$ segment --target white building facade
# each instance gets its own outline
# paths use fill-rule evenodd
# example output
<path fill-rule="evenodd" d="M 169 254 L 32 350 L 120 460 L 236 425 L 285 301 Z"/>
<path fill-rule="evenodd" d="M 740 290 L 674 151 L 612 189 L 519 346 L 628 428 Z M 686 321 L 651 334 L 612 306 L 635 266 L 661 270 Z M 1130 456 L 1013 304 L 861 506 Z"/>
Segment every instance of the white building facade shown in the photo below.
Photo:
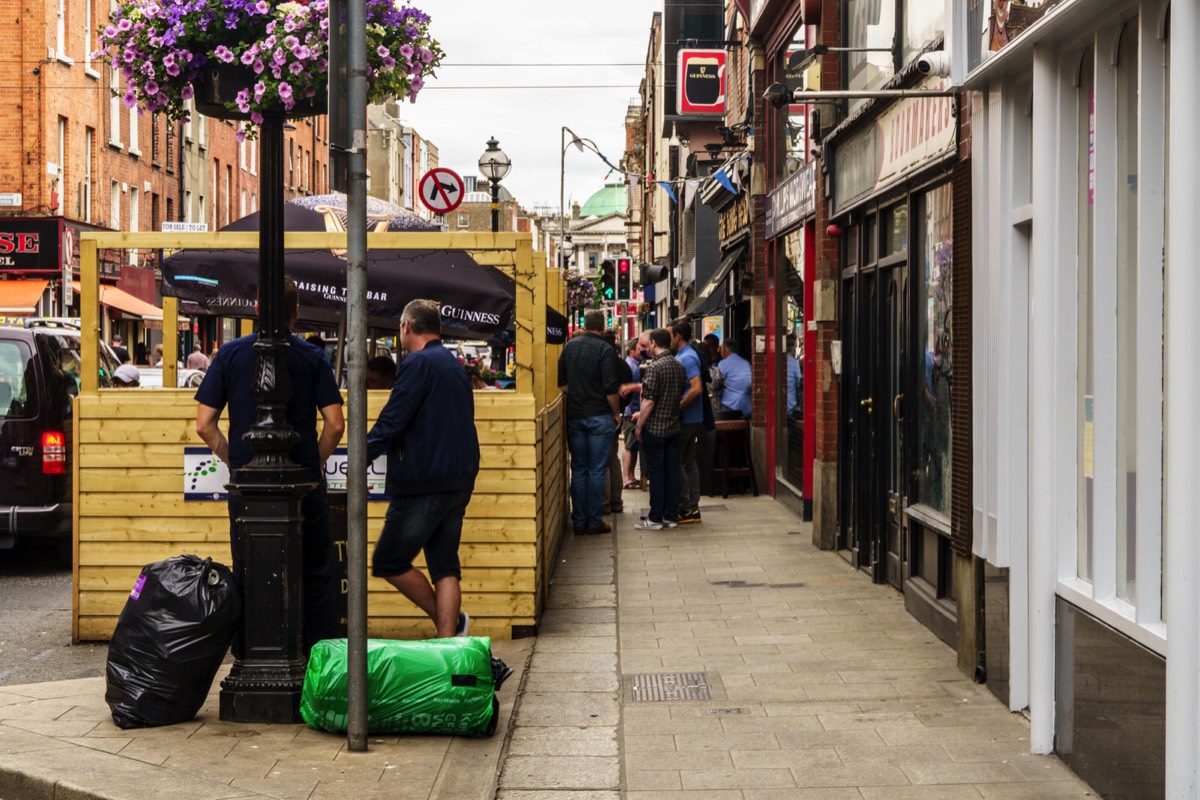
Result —
<path fill-rule="evenodd" d="M 1056 4 L 946 4 L 953 9 L 947 43 L 956 82 L 969 89 L 972 176 L 973 516 L 975 554 L 984 560 L 988 683 L 1016 710 L 1029 709 L 1033 752 L 1056 752 L 1105 797 L 1200 797 L 1200 545 L 1192 502 L 1200 485 L 1200 361 L 1190 355 L 1200 337 L 1200 280 L 1191 261 L 1200 248 L 1200 168 L 1192 140 L 1200 120 L 1200 6 L 1192 2 L 1064 0 Z"/>

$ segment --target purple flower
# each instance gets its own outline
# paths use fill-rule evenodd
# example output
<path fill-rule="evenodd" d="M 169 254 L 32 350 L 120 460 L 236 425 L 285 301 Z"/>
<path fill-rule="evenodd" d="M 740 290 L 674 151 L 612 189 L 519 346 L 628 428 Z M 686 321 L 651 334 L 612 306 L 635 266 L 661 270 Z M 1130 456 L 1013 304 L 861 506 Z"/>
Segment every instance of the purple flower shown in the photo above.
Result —
<path fill-rule="evenodd" d="M 270 7 L 266 0 L 258 0 L 254 7 L 255 11 L 259 14 L 265 15 L 269 13 Z"/>
<path fill-rule="evenodd" d="M 408 43 L 404 43 L 399 49 L 400 54 L 406 59 L 411 59 L 414 51 L 412 46 Z"/>
<path fill-rule="evenodd" d="M 133 26 L 130 20 L 126 19 L 121 19 L 118 23 L 117 27 L 119 31 L 126 32 L 130 30 Z"/>
<path fill-rule="evenodd" d="M 265 82 L 259 81 L 253 87 L 255 102 L 260 101 L 266 90 Z"/>
<path fill-rule="evenodd" d="M 191 99 L 194 95 L 194 90 L 190 83 L 183 86 L 180 92 L 181 99 L 185 101 Z"/>
<path fill-rule="evenodd" d="M 386 46 L 380 45 L 376 49 L 376 54 L 381 58 L 385 58 L 389 56 L 390 52 Z"/>
<path fill-rule="evenodd" d="M 280 98 L 286 101 L 293 97 L 293 91 L 291 85 L 285 81 L 279 84 L 278 91 Z"/>
<path fill-rule="evenodd" d="M 396 64 L 396 60 L 390 57 L 383 58 L 382 62 L 382 66 L 387 69 L 390 70 L 394 68 Z"/>
<path fill-rule="evenodd" d="M 151 96 L 158 94 L 159 90 L 159 86 L 155 81 L 151 80 L 146 85 L 144 90 L 146 95 Z"/>
<path fill-rule="evenodd" d="M 131 108 L 135 107 L 137 103 L 137 97 L 132 90 L 127 90 L 123 98 L 123 102 L 126 107 Z"/>
<path fill-rule="evenodd" d="M 292 75 L 298 75 L 304 71 L 304 65 L 298 61 L 294 61 L 289 64 L 288 68 Z"/>
<path fill-rule="evenodd" d="M 251 112 L 251 122 L 257 125 L 263 123 L 263 115 L 258 112 Z"/>
<path fill-rule="evenodd" d="M 247 65 L 252 64 L 255 60 L 255 53 L 251 50 L 246 50 L 242 55 L 240 59 L 242 64 Z"/>

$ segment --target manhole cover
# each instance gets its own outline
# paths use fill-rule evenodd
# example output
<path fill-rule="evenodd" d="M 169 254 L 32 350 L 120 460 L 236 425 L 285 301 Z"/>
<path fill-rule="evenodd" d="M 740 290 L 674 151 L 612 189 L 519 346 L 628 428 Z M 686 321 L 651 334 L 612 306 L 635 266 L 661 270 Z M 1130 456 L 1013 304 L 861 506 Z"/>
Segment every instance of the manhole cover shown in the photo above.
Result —
<path fill-rule="evenodd" d="M 704 700 L 712 699 L 709 682 L 705 673 L 701 672 L 667 674 L 641 674 L 632 676 L 631 694 L 634 702 Z"/>

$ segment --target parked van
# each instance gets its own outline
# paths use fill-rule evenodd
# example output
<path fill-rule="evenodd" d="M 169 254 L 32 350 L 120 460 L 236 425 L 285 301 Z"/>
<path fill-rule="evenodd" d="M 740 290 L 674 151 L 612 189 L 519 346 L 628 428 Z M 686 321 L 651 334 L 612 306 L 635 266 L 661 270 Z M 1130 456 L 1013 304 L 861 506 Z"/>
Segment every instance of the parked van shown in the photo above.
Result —
<path fill-rule="evenodd" d="M 72 536 L 72 452 L 74 437 L 71 402 L 81 389 L 81 338 L 78 328 L 60 321 L 28 320 L 24 327 L 0 327 L 0 550 L 12 548 L 18 539 L 44 539 L 56 543 L 62 556 L 70 557 Z M 112 387 L 112 376 L 119 364 L 106 344 L 100 343 L 100 386 Z"/>

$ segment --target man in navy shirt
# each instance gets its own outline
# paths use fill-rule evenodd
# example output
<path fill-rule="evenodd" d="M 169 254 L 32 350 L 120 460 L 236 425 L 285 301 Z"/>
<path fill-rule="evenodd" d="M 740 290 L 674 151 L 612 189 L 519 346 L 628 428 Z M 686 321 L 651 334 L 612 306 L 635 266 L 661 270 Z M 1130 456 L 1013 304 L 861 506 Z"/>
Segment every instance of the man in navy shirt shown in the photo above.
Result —
<path fill-rule="evenodd" d="M 415 299 L 406 306 L 401 317 L 400 340 L 406 355 L 398 369 L 389 399 L 367 436 L 367 461 L 387 452 L 386 492 L 391 500 L 372 561 L 372 574 L 388 581 L 434 621 L 438 638 L 467 635 L 469 616 L 461 610 L 461 569 L 458 553 L 463 521 L 479 468 L 480 452 L 474 417 L 473 394 L 469 377 L 458 359 L 440 341 L 441 312 L 437 301 Z M 413 559 L 424 549 L 429 578 L 413 567 Z"/>
<path fill-rule="evenodd" d="M 309 479 L 319 484 L 302 500 L 303 562 L 303 639 L 306 653 L 318 640 L 340 636 L 337 594 L 332 572 L 332 544 L 329 532 L 329 514 L 323 466 L 339 442 L 345 427 L 341 396 L 329 362 L 323 350 L 290 334 L 285 359 L 292 390 L 287 406 L 287 420 L 299 438 L 292 450 L 291 459 L 306 470 Z M 258 356 L 253 347 L 259 334 L 251 334 L 221 346 L 194 398 L 198 401 L 196 433 L 232 471 L 249 464 L 253 453 L 243 438 L 256 421 L 257 405 L 253 392 Z M 299 293 L 293 279 L 285 278 L 283 302 L 289 330 L 295 323 L 299 312 Z M 231 524 L 231 545 L 235 576 L 241 577 L 243 567 L 237 527 Z M 218 428 L 218 420 L 224 407 L 229 406 L 229 439 Z M 319 437 L 316 430 L 317 411 L 325 424 Z M 235 640 L 235 656 L 240 655 L 240 641 Z"/>
<path fill-rule="evenodd" d="M 702 521 L 698 506 L 700 490 L 698 462 L 698 451 L 699 441 L 704 428 L 704 406 L 707 401 L 704 394 L 703 378 L 706 368 L 693 341 L 693 326 L 687 318 L 681 318 L 671 322 L 670 331 L 672 337 L 671 348 L 677 360 L 683 365 L 686 379 L 684 391 L 680 399 L 681 427 L 679 438 L 679 461 L 681 469 L 681 489 L 678 518 L 678 524 L 696 524 Z"/>

